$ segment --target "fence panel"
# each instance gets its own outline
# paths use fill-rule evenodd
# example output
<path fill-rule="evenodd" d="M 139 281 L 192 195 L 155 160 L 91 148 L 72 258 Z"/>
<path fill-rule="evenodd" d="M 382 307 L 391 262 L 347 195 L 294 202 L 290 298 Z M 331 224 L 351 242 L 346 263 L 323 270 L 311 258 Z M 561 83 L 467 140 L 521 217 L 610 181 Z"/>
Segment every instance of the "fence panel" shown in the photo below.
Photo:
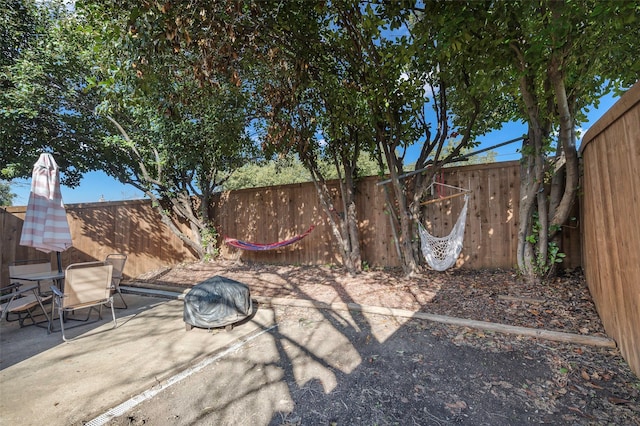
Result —
<path fill-rule="evenodd" d="M 616 340 L 623 355 L 636 375 L 640 376 L 640 270 L 640 226 L 638 222 L 640 207 L 640 138 L 637 130 L 640 126 L 640 83 L 636 83 L 585 135 L 581 148 L 583 166 L 581 212 L 583 260 L 586 279 L 601 319 L 608 334 Z"/>
<path fill-rule="evenodd" d="M 313 233 L 295 245 L 272 251 L 257 252 L 236 250 L 225 246 L 220 249 L 224 257 L 271 263 L 310 264 L 339 263 L 339 258 L 327 219 L 319 203 L 313 183 L 291 185 L 226 192 L 221 195 L 214 208 L 220 234 L 255 242 L 275 242 L 303 232 L 311 224 L 317 225 Z M 447 168 L 443 173 L 442 182 L 471 190 L 463 250 L 457 265 L 469 268 L 514 268 L 516 263 L 517 228 L 519 189 L 519 162 L 498 163 Z M 377 185 L 378 177 L 367 177 L 358 182 L 356 202 L 359 216 L 362 258 L 370 266 L 399 266 L 399 259 L 386 206 L 385 187 Z M 462 208 L 463 196 L 424 206 L 425 226 L 433 235 L 442 236 L 449 233 Z M 565 267 L 580 266 L 580 248 L 577 228 L 568 228 L 563 232 L 565 241 L 569 242 Z M 335 215 L 344 214 L 336 186 L 333 182 Z"/>
<path fill-rule="evenodd" d="M 159 215 L 146 200 L 79 204 L 66 205 L 67 214 L 74 246 L 61 253 L 63 267 L 73 263 L 104 259 L 109 253 L 124 253 L 129 256 L 124 271 L 125 277 L 134 277 L 153 270 L 183 262 L 196 260 L 194 254 L 162 222 Z M 26 206 L 0 208 L 2 231 L 0 242 L 2 267 L 0 278 L 0 288 L 8 285 L 8 265 L 15 260 L 49 258 L 53 267 L 57 264 L 55 253 L 46 254 L 29 247 L 20 246 L 19 242 L 26 209 Z M 186 226 L 182 231 L 189 231 Z"/>

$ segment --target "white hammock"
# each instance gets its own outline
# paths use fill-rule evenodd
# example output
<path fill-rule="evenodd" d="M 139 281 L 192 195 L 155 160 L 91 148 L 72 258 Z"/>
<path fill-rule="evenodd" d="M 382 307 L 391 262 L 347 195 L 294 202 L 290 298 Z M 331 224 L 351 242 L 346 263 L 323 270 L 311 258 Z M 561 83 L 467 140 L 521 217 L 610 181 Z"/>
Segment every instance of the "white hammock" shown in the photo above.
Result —
<path fill-rule="evenodd" d="M 456 261 L 462 250 L 468 203 L 468 194 L 465 194 L 465 201 L 459 217 L 449 235 L 445 237 L 436 237 L 429 234 L 422 224 L 418 221 L 421 244 L 421 250 L 429 266 L 438 271 L 443 271 L 450 268 L 455 265 Z"/>

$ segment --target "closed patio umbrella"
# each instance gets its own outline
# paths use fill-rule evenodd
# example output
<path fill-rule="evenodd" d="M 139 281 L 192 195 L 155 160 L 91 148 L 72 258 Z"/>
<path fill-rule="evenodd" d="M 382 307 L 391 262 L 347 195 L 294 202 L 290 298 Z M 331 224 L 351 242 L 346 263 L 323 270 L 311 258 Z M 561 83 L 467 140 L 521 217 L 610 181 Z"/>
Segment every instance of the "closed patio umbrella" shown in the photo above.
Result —
<path fill-rule="evenodd" d="M 59 174 L 59 169 L 52 155 L 47 153 L 42 153 L 34 166 L 32 175 L 31 190 L 20 241 L 20 245 L 33 247 L 45 253 L 57 252 L 58 269 L 61 273 L 60 252 L 72 246 L 72 240 L 60 189 Z"/>

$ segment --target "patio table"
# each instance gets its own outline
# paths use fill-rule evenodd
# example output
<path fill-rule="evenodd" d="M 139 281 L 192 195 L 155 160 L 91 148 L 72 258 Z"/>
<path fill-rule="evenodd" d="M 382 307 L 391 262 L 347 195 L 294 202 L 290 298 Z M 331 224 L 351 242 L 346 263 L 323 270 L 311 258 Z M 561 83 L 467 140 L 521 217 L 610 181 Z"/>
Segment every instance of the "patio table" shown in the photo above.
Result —
<path fill-rule="evenodd" d="M 10 275 L 10 280 L 21 280 L 33 282 L 37 282 L 39 294 L 43 293 L 42 292 L 40 284 L 41 281 L 47 281 L 52 280 L 56 286 L 62 290 L 65 275 L 64 271 L 60 272 L 56 271 L 49 271 L 47 272 L 40 272 L 32 273 L 16 274 Z"/>
<path fill-rule="evenodd" d="M 42 272 L 18 274 L 10 275 L 10 280 L 22 280 L 37 283 L 38 291 L 38 298 L 42 293 L 40 282 L 43 281 L 47 281 L 51 280 L 59 289 L 63 290 L 65 274 L 64 271 L 50 271 L 46 272 Z M 53 312 L 50 320 L 47 315 L 48 323 L 49 323 L 47 328 L 48 332 L 52 331 Z M 42 309 L 45 310 L 41 302 Z"/>

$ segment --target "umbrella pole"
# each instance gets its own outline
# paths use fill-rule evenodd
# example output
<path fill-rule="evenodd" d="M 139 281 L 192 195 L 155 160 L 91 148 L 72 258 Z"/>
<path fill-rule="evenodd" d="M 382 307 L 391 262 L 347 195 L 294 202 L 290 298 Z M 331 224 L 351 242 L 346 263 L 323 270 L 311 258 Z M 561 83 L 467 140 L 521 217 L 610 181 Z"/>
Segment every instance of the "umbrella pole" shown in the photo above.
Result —
<path fill-rule="evenodd" d="M 61 260 L 61 255 L 59 251 L 56 252 L 57 260 L 58 273 L 62 272 Z"/>

